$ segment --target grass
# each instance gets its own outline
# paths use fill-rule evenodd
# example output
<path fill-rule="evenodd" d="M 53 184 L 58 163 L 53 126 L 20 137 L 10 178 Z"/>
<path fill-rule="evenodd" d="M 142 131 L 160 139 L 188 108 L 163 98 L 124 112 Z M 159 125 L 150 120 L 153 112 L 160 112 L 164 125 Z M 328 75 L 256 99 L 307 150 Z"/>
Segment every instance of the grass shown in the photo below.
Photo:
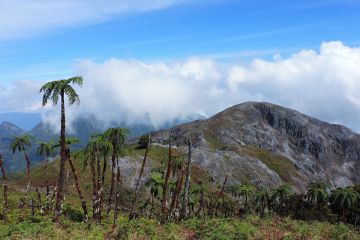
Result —
<path fill-rule="evenodd" d="M 302 177 L 298 172 L 295 166 L 292 161 L 285 157 L 278 154 L 271 153 L 270 151 L 253 146 L 241 146 L 243 147 L 235 146 L 227 146 L 228 150 L 234 151 L 241 155 L 245 155 L 261 160 L 265 164 L 272 170 L 277 173 L 284 182 L 290 183 L 294 183 L 293 177 L 297 178 L 302 179 Z M 211 149 L 214 150 L 222 149 L 226 146 L 220 142 L 216 135 L 207 130 L 204 137 L 207 142 L 208 142 Z M 223 157 L 225 161 L 229 160 L 229 155 L 224 155 Z"/>
<path fill-rule="evenodd" d="M 149 157 L 153 160 L 160 163 L 161 162 L 165 160 L 166 160 L 167 163 L 168 157 L 168 147 L 164 147 L 156 145 L 152 145 L 149 152 Z"/>
<path fill-rule="evenodd" d="M 170 223 L 162 225 L 156 220 L 143 218 L 129 222 L 126 214 L 120 215 L 117 223 L 114 227 L 111 222 L 112 216 L 104 220 L 102 225 L 98 225 L 91 223 L 81 223 L 74 217 L 74 213 L 81 212 L 80 204 L 76 195 L 72 196 L 69 194 L 65 206 L 66 210 L 61 220 L 61 224 L 55 225 L 51 222 L 52 212 L 48 215 L 42 215 L 37 209 L 34 217 L 30 217 L 30 209 L 27 208 L 23 211 L 16 207 L 20 197 L 24 195 L 12 189 L 9 196 L 10 207 L 9 218 L 9 223 L 4 225 L 0 219 L 0 239 L 59 239 L 63 240 L 70 239 L 129 239 L 133 240 L 168 239 L 196 239 L 213 240 L 218 239 L 222 240 L 239 239 L 346 239 L 352 240 L 360 239 L 360 232 L 344 224 L 331 224 L 327 222 L 309 221 L 299 221 L 288 218 L 281 218 L 274 215 L 263 218 L 250 215 L 244 218 L 218 218 L 202 220 L 200 219 L 189 219 L 180 223 Z M 30 193 L 30 197 L 35 197 L 34 193 Z"/>
<path fill-rule="evenodd" d="M 223 156 L 224 161 L 229 161 L 230 160 L 230 156 L 225 154 Z"/>
<path fill-rule="evenodd" d="M 294 183 L 293 177 L 297 178 L 302 179 L 301 175 L 298 172 L 295 166 L 292 161 L 285 157 L 278 154 L 271 153 L 270 151 L 253 146 L 241 146 L 243 147 L 225 145 L 221 143 L 217 136 L 210 131 L 206 131 L 204 135 L 205 140 L 207 141 L 209 145 L 212 150 L 224 149 L 225 147 L 230 150 L 236 152 L 241 155 L 245 155 L 261 160 L 265 164 L 272 170 L 277 173 L 284 182 L 290 183 Z M 225 161 L 229 160 L 229 155 L 224 155 L 223 157 Z"/>
<path fill-rule="evenodd" d="M 210 148 L 214 150 L 223 148 L 225 145 L 220 142 L 217 136 L 210 131 L 205 131 L 204 133 L 204 137 L 205 139 L 208 143 L 210 147 Z"/>
<path fill-rule="evenodd" d="M 265 218 L 250 215 L 243 219 L 227 218 L 218 218 L 202 220 L 198 219 L 189 219 L 180 223 L 169 223 L 162 225 L 157 220 L 142 218 L 135 220 L 129 222 L 126 215 L 121 215 L 116 225 L 112 225 L 111 221 L 104 221 L 102 225 L 74 222 L 63 217 L 59 225 L 54 225 L 51 221 L 50 217 L 40 216 L 25 219 L 24 221 L 16 224 L 0 224 L 0 239 L 59 239 L 63 240 L 70 239 L 117 239 L 146 240 L 150 239 L 159 240 L 181 240 L 190 239 L 213 240 L 254 239 L 343 239 L 351 240 L 360 239 L 360 233 L 344 224 L 332 224 L 325 222 L 308 222 L 291 220 L 290 218 L 280 218 L 276 216 L 269 216 Z"/>
<path fill-rule="evenodd" d="M 249 239 L 255 237 L 258 228 L 244 221 L 239 220 L 235 219 L 222 219 L 211 219 L 206 221 L 202 221 L 197 219 L 193 219 L 184 223 L 195 232 L 195 236 L 199 239 L 220 240 L 243 239 Z"/>
<path fill-rule="evenodd" d="M 312 239 L 360 239 L 360 232 L 344 224 L 332 224 L 325 222 L 298 221 L 287 218 L 280 218 L 276 216 L 269 216 L 265 218 L 250 215 L 245 218 L 218 218 L 202 220 L 198 219 L 189 219 L 180 223 L 170 223 L 162 225 L 156 220 L 143 218 L 129 222 L 127 215 L 120 215 L 117 224 L 113 226 L 111 221 L 112 217 L 106 219 L 101 226 L 91 223 L 82 223 L 78 221 L 77 216 L 81 211 L 80 202 L 74 186 L 71 171 L 67 186 L 65 203 L 66 213 L 62 218 L 60 224 L 56 225 L 52 223 L 52 212 L 48 215 L 41 215 L 38 209 L 32 218 L 28 207 L 23 211 L 17 207 L 19 200 L 24 194 L 19 190 L 25 188 L 24 173 L 19 174 L 9 182 L 9 202 L 11 210 L 8 215 L 10 223 L 4 224 L 0 219 L 0 239 L 59 239 L 63 240 L 70 239 L 129 239 L 133 240 L 162 239 L 202 239 L 206 240 L 219 239 Z M 239 150 L 249 155 L 260 159 L 286 181 L 292 181 L 286 177 L 290 174 L 296 176 L 296 169 L 288 159 L 254 147 L 244 147 Z M 89 208 L 91 208 L 91 198 L 92 194 L 91 183 L 91 177 L 89 169 L 83 171 L 81 159 L 74 158 L 74 163 L 80 177 L 80 183 L 85 194 Z M 153 145 L 149 153 L 150 165 L 159 165 L 162 160 L 168 160 L 168 147 Z M 31 169 L 32 185 L 40 187 L 44 184 L 42 167 L 35 167 Z M 206 182 L 208 175 L 203 169 L 193 165 L 192 170 L 193 174 L 192 181 L 196 182 L 201 181 Z M 145 149 L 139 149 L 135 145 L 126 147 L 126 155 L 142 159 Z M 58 160 L 49 164 L 49 171 L 50 181 L 56 181 L 58 172 Z M 37 199 L 33 187 L 29 193 L 29 198 Z M 125 191 L 122 195 L 122 199 L 126 199 L 129 195 Z M 42 189 L 42 201 L 45 201 L 44 189 Z M 110 170 L 105 178 L 110 180 Z M 0 194 L 0 202 L 2 202 L 2 194 Z"/>
<path fill-rule="evenodd" d="M 278 154 L 271 153 L 270 151 L 252 146 L 247 146 L 239 149 L 239 153 L 241 154 L 245 154 L 252 157 L 260 160 L 265 164 L 272 170 L 278 174 L 283 181 L 288 183 L 292 183 L 294 182 L 292 178 L 290 177 L 296 177 L 301 179 L 301 176 L 299 175 L 297 170 L 293 163 L 287 158 Z"/>
<path fill-rule="evenodd" d="M 160 163 L 160 162 L 168 159 L 168 147 L 165 147 L 157 145 L 152 145 L 150 148 L 148 157 L 152 160 L 158 163 Z M 143 157 L 145 153 L 145 149 L 140 149 L 137 144 L 133 144 L 133 145 L 128 146 L 124 149 L 123 154 L 123 155 L 131 157 L 143 158 Z"/>

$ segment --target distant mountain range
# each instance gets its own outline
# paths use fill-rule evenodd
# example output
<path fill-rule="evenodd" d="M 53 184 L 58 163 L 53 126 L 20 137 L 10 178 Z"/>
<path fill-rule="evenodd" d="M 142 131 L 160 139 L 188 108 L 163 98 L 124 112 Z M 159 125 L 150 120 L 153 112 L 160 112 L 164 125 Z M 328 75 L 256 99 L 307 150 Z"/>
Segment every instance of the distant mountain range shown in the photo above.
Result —
<path fill-rule="evenodd" d="M 187 123 L 181 124 L 182 121 L 166 124 L 159 130 L 143 125 L 127 126 L 123 124 L 112 124 L 112 126 L 129 127 L 134 137 L 152 131 L 152 142 L 166 151 L 170 134 L 174 139 L 174 143 L 177 147 L 179 152 L 187 152 L 186 140 L 191 138 L 193 146 L 193 170 L 204 180 L 220 185 L 228 175 L 228 184 L 251 183 L 262 188 L 276 187 L 284 183 L 292 184 L 297 192 L 303 192 L 310 182 L 324 182 L 331 188 L 356 184 L 360 184 L 360 135 L 343 126 L 324 122 L 293 110 L 269 103 L 248 102 L 234 106 L 219 113 L 210 118 L 192 121 L 196 119 L 188 119 Z M 25 133 L 22 129 L 9 122 L 2 122 L 0 126 L 0 150 L 5 156 L 6 167 L 13 172 L 24 168 L 24 161 L 23 156 L 19 155 L 12 156 L 9 150 L 9 146 L 12 136 Z M 78 147 L 83 146 L 92 134 L 105 131 L 102 124 L 93 117 L 85 119 L 79 119 L 73 123 L 73 128 L 81 141 Z M 120 159 L 120 164 L 125 178 L 136 176 L 142 156 L 136 155 L 130 155 Z M 50 127 L 40 123 L 28 133 L 35 137 L 34 144 L 38 141 L 58 140 L 58 135 L 54 133 Z M 35 153 L 35 146 L 29 151 L 33 165 L 41 160 Z M 149 164 L 157 162 L 162 159 L 150 159 Z M 146 173 L 150 172 L 147 166 Z M 136 182 L 132 180 L 124 182 Z"/>
<path fill-rule="evenodd" d="M 9 113 L 0 113 L 0 123 L 3 122 L 9 122 L 13 124 L 26 131 L 30 131 L 32 129 L 40 122 L 41 122 L 41 114 L 39 113 L 25 113 L 15 112 L 11 112 Z"/>
<path fill-rule="evenodd" d="M 40 121 L 34 128 L 29 131 L 24 130 L 13 123 L 8 121 L 4 121 L 0 123 L 0 151 L 3 155 L 5 160 L 5 167 L 11 172 L 17 171 L 25 168 L 23 156 L 19 154 L 13 155 L 10 151 L 10 145 L 13 138 L 23 134 L 30 134 L 33 138 L 33 146 L 28 151 L 32 164 L 38 164 L 42 159 L 36 155 L 37 142 L 48 141 L 52 141 L 56 142 L 59 138 L 59 134 L 53 130 L 51 126 Z M 122 123 L 111 123 L 110 126 L 106 126 L 100 121 L 93 116 L 86 118 L 79 118 L 72 123 L 72 131 L 67 136 L 75 136 L 80 139 L 80 143 L 72 147 L 77 150 L 85 145 L 93 134 L 102 133 L 109 127 L 120 127 L 129 129 L 132 137 L 136 137 L 148 132 L 163 129 L 167 129 L 171 127 L 185 122 L 189 122 L 198 119 L 203 119 L 204 117 L 200 115 L 194 115 L 184 120 L 178 120 L 164 124 L 157 128 L 143 124 L 130 125 Z M 28 121 L 25 117 L 23 120 Z"/>

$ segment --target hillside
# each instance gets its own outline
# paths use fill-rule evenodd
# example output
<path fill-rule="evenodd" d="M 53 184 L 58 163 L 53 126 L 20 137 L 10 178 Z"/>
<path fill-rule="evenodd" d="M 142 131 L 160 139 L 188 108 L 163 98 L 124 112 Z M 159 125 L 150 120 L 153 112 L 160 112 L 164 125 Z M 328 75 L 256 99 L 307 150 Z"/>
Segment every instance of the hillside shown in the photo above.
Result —
<path fill-rule="evenodd" d="M 137 144 L 131 144 L 124 149 L 123 156 L 120 160 L 123 183 L 121 187 L 120 197 L 121 213 L 115 226 L 112 221 L 113 213 L 108 218 L 104 213 L 102 225 L 95 224 L 91 219 L 88 223 L 80 222 L 82 218 L 80 203 L 76 190 L 73 176 L 67 163 L 66 168 L 66 196 L 63 209 L 64 216 L 59 224 L 53 224 L 51 219 L 54 212 L 46 213 L 41 213 L 40 208 L 36 207 L 34 216 L 32 216 L 30 207 L 23 209 L 16 208 L 25 190 L 25 175 L 21 172 L 11 177 L 9 184 L 9 202 L 10 208 L 8 224 L 0 224 L 0 239 L 7 239 L 150 239 L 177 239 L 181 240 L 202 239 L 214 240 L 221 239 L 331 239 L 359 239 L 359 231 L 351 225 L 347 225 L 343 223 L 335 223 L 337 216 L 329 213 L 329 219 L 318 220 L 324 215 L 309 205 L 309 216 L 315 220 L 298 220 L 268 212 L 265 217 L 260 217 L 253 212 L 243 213 L 239 216 L 225 217 L 221 215 L 216 217 L 204 216 L 204 219 L 197 217 L 193 217 L 184 221 L 160 224 L 158 219 L 145 216 L 129 222 L 127 215 L 132 202 L 135 179 L 138 173 L 145 150 L 139 149 Z M 73 160 L 79 175 L 80 185 L 89 207 L 91 206 L 92 196 L 91 172 L 89 168 L 84 169 L 82 157 L 75 154 Z M 151 147 L 149 153 L 149 160 L 146 165 L 145 174 L 148 177 L 150 170 L 159 168 L 167 158 L 168 150 L 167 146 L 154 143 Z M 46 200 L 45 195 L 45 179 L 43 166 L 38 166 L 31 169 L 32 185 L 29 198 L 34 199 L 37 207 L 38 198 L 35 189 L 39 188 L 44 205 Z M 219 191 L 219 185 L 211 179 L 211 173 L 199 168 L 199 163 L 192 166 L 192 188 L 196 189 L 197 184 L 202 180 L 208 187 L 208 191 Z M 57 180 L 59 160 L 49 162 L 48 171 L 51 196 Z M 142 184 L 140 194 L 139 209 L 149 196 L 150 190 Z M 110 171 L 106 171 L 104 189 L 109 190 Z M 161 197 L 157 197 L 155 206 L 160 207 Z M 178 146 L 176 152 L 182 152 L 182 148 Z M 211 201 L 209 195 L 206 201 Z M 4 197 L 0 195 L 0 202 Z M 158 132 L 155 134 L 165 134 Z"/>
<path fill-rule="evenodd" d="M 170 133 L 174 136 L 180 151 L 186 151 L 185 140 L 191 138 L 194 149 L 194 167 L 213 183 L 220 184 L 227 174 L 229 183 L 252 183 L 260 187 L 269 188 L 279 186 L 283 183 L 290 183 L 299 192 L 303 192 L 310 182 L 324 182 L 331 188 L 340 187 L 360 183 L 360 135 L 342 126 L 327 123 L 302 114 L 296 111 L 268 103 L 247 102 L 232 107 L 208 119 L 196 121 L 170 128 L 169 130 L 157 131 L 152 133 L 152 139 L 164 155 L 157 156 L 156 163 L 164 159 L 167 155 L 166 150 Z M 79 147 L 85 143 L 93 133 L 102 131 L 98 122 L 80 119 L 74 124 L 76 134 L 82 141 Z M 143 153 L 135 150 L 120 160 L 124 170 L 124 176 L 132 177 L 136 175 L 135 171 L 140 165 Z M 21 129 L 9 123 L 2 123 L 7 128 L 1 128 L 3 133 L 7 129 L 7 135 L 2 135 L 1 146 L 6 160 L 13 157 L 8 153 L 9 137 L 2 137 L 22 133 Z M 46 141 L 58 138 L 51 129 L 43 124 L 38 124 L 29 134 L 33 135 L 37 141 Z M 15 156 L 15 161 L 5 161 L 5 165 L 24 164 L 21 156 Z M 143 133 L 150 129 L 143 126 L 136 126 L 131 128 L 138 134 Z M 35 155 L 35 149 L 30 149 L 34 162 L 42 160 Z"/>
<path fill-rule="evenodd" d="M 187 149 L 185 142 L 187 138 L 191 138 L 193 145 L 193 170 L 196 174 L 195 179 L 203 181 L 215 186 L 221 185 L 225 177 L 228 176 L 228 184 L 238 184 L 251 183 L 261 188 L 273 188 L 288 182 L 298 192 L 304 192 L 310 182 L 324 182 L 331 189 L 360 183 L 360 135 L 342 126 L 327 123 L 302 114 L 296 111 L 268 103 L 247 102 L 230 108 L 206 120 L 199 120 L 161 131 L 151 132 L 154 145 L 148 164 L 145 168 L 145 177 L 149 173 L 152 167 L 156 167 L 167 158 L 167 146 L 170 133 L 174 136 L 179 153 L 186 153 Z M 130 188 L 134 187 L 135 178 L 143 157 L 144 150 L 136 149 L 136 144 L 128 147 L 125 155 L 120 161 L 123 176 L 125 179 L 124 184 Z M 132 143 L 138 141 L 133 139 Z"/>
<path fill-rule="evenodd" d="M 330 188 L 358 183 L 356 168 L 339 169 L 343 165 L 357 166 L 359 161 L 356 157 L 358 135 L 344 127 L 326 123 L 282 107 L 267 103 L 244 103 L 228 109 L 206 120 L 201 120 L 177 126 L 168 130 L 152 132 L 153 142 L 149 150 L 143 178 L 140 183 L 138 208 L 141 218 L 133 221 L 127 221 L 133 198 L 135 185 L 145 151 L 138 144 L 136 139 L 132 139 L 123 150 L 119 159 L 121 175 L 121 185 L 119 197 L 121 212 L 116 225 L 112 225 L 113 212 L 108 217 L 104 212 L 102 225 L 98 225 L 92 220 L 86 223 L 81 222 L 84 218 L 70 166 L 66 164 L 64 215 L 59 225 L 54 225 L 51 221 L 52 212 L 42 213 L 38 204 L 33 217 L 29 207 L 23 210 L 16 208 L 25 190 L 25 176 L 23 172 L 12 175 L 9 184 L 9 224 L 0 225 L 0 237 L 7 239 L 22 238 L 31 239 L 155 239 L 359 239 L 359 233 L 356 224 L 358 204 L 347 211 L 347 218 L 342 217 L 331 199 L 334 193 L 329 191 L 328 196 L 321 206 L 314 204 L 303 195 L 289 193 L 283 202 L 274 197 L 277 191 L 283 187 L 283 183 L 290 183 L 298 193 L 305 193 L 309 183 L 313 181 L 324 181 Z M 176 159 L 184 159 L 188 152 L 185 142 L 189 137 L 192 141 L 191 193 L 191 203 L 194 209 L 190 218 L 180 222 L 170 221 L 160 225 L 162 194 L 153 197 L 154 208 L 148 204 L 152 190 L 146 183 L 151 172 L 161 173 L 164 169 L 169 155 L 168 144 L 170 133 L 175 144 L 171 154 Z M 84 168 L 84 155 L 74 153 L 72 158 L 79 177 L 79 183 L 92 216 L 93 178 L 90 167 Z M 39 166 L 31 168 L 31 181 L 30 198 L 38 202 L 37 188 L 44 204 L 46 184 L 43 166 Z M 51 195 L 57 182 L 59 160 L 49 162 L 48 171 Z M 241 195 L 232 195 L 232 186 L 249 187 L 249 183 L 257 186 L 249 196 L 249 202 Z M 270 204 L 266 207 L 259 205 L 258 198 L 263 192 L 263 188 L 269 189 L 267 198 Z M 204 187 L 206 212 L 200 215 L 201 207 L 199 189 L 202 183 Z M 105 193 L 108 193 L 111 176 L 109 158 L 104 185 Z M 170 179 L 170 185 L 174 186 L 176 179 L 180 177 L 173 173 Z M 352 222 L 354 219 L 356 225 L 334 224 L 339 221 Z M 211 214 L 214 204 L 218 204 L 220 213 Z M 223 183 L 226 190 L 223 197 L 219 198 Z M 339 178 L 347 178 L 349 182 L 338 182 Z M 347 191 L 359 192 L 358 186 Z M 313 168 L 307 168 L 311 162 Z M 226 176 L 229 180 L 224 183 Z M 346 144 L 353 141 L 353 145 Z M 262 208 L 264 213 L 258 211 Z"/>
<path fill-rule="evenodd" d="M 15 125 L 10 122 L 6 121 L 5 121 L 0 124 L 0 136 L 2 136 L 4 138 L 22 134 L 24 131 L 22 129 Z"/>
<path fill-rule="evenodd" d="M 219 183 L 224 179 L 225 175 L 229 175 L 229 182 L 238 183 L 250 182 L 258 186 L 267 187 L 278 186 L 285 182 L 292 184 L 298 192 L 304 191 L 309 182 L 324 182 L 331 188 L 347 186 L 360 182 L 360 135 L 342 126 L 327 123 L 302 114 L 296 111 L 268 103 L 247 102 L 230 108 L 206 120 L 197 121 L 175 127 L 165 131 L 156 132 L 152 133 L 154 142 L 166 144 L 171 133 L 175 137 L 178 144 L 182 145 L 186 138 L 191 138 L 194 146 L 194 163 L 201 169 L 207 172 L 212 179 Z"/>

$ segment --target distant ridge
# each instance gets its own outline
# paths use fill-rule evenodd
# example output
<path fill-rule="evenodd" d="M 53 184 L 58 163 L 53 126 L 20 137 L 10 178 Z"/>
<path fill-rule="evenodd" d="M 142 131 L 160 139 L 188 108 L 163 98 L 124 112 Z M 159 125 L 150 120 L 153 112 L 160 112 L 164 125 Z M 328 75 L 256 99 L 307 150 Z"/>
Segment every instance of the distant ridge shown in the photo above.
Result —
<path fill-rule="evenodd" d="M 0 126 L 0 150 L 6 159 L 12 159 L 4 161 L 6 168 L 12 171 L 17 171 L 22 169 L 25 167 L 22 154 L 16 154 L 13 156 L 9 148 L 12 138 L 25 133 L 33 136 L 33 146 L 28 152 L 30 156 L 32 163 L 36 165 L 38 162 L 43 160 L 36 154 L 36 147 L 38 142 L 58 141 L 59 135 L 53 128 L 53 127 L 43 122 L 38 123 L 34 128 L 29 131 L 25 131 L 10 122 L 4 121 Z M 73 130 L 68 132 L 68 136 L 75 136 L 80 139 L 80 143 L 72 146 L 74 150 L 84 147 L 92 135 L 104 132 L 107 127 L 117 127 L 128 128 L 131 133 L 131 137 L 136 137 L 145 133 L 156 130 L 154 127 L 143 124 L 131 125 L 127 125 L 123 123 L 118 123 L 114 122 L 109 125 L 111 126 L 106 126 L 94 116 L 85 117 L 79 118 L 72 122 L 71 126 L 68 126 L 68 130 Z M 181 123 L 191 121 L 197 118 L 203 117 L 199 115 L 195 115 L 187 120 L 178 120 L 171 123 L 168 123 L 160 127 L 160 129 L 166 129 Z"/>
<path fill-rule="evenodd" d="M 7 121 L 4 121 L 0 123 L 0 136 L 3 137 L 10 137 L 19 135 L 25 132 L 24 131 L 19 127 L 12 123 Z"/>
<path fill-rule="evenodd" d="M 11 112 L 9 113 L 0 113 L 0 122 L 5 121 L 10 122 L 16 125 L 25 131 L 28 131 L 32 129 L 37 124 L 42 121 L 41 114 L 39 113 L 27 113 L 15 112 Z"/>

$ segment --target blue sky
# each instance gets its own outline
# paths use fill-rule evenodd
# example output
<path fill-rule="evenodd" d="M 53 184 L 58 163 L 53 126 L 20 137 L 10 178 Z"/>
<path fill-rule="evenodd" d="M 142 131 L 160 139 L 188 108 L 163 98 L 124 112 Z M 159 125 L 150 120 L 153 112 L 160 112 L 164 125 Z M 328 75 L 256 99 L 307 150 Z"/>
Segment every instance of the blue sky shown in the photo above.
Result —
<path fill-rule="evenodd" d="M 98 20 L 88 19 L 80 23 L 63 24 L 59 26 L 48 26 L 42 29 L 22 35 L 21 31 L 16 37 L 0 40 L 0 81 L 8 83 L 14 80 L 32 79 L 37 80 L 45 80 L 71 75 L 73 63 L 80 59 L 92 59 L 96 61 L 102 61 L 111 57 L 120 58 L 133 58 L 147 61 L 175 59 L 182 59 L 191 56 L 210 56 L 225 61 L 234 58 L 241 61 L 256 57 L 270 58 L 276 51 L 286 55 L 305 48 L 317 48 L 324 41 L 340 40 L 350 46 L 359 45 L 360 38 L 358 28 L 360 24 L 360 1 L 334 0 L 307 1 L 271 0 L 262 1 L 256 0 L 233 1 L 229 0 L 217 1 L 188 1 L 184 3 L 174 4 L 154 11 L 118 13 L 106 19 Z M 5 2 L 10 0 L 1 0 Z"/>
<path fill-rule="evenodd" d="M 357 131 L 360 120 L 360 33 L 360 0 L 202 0 L 26 0 L 0 0 L 0 122 L 2 114 L 11 112 L 41 114 L 43 120 L 58 126 L 58 117 L 47 112 L 53 108 L 42 109 L 38 88 L 46 81 L 64 78 L 79 74 L 84 77 L 85 85 L 78 91 L 83 103 L 77 108 L 69 108 L 69 121 L 80 115 L 93 114 L 105 121 L 125 121 L 129 123 L 147 123 L 155 126 L 194 114 L 210 116 L 230 106 L 246 101 L 267 101 L 289 107 L 329 122 L 343 124 Z"/>

